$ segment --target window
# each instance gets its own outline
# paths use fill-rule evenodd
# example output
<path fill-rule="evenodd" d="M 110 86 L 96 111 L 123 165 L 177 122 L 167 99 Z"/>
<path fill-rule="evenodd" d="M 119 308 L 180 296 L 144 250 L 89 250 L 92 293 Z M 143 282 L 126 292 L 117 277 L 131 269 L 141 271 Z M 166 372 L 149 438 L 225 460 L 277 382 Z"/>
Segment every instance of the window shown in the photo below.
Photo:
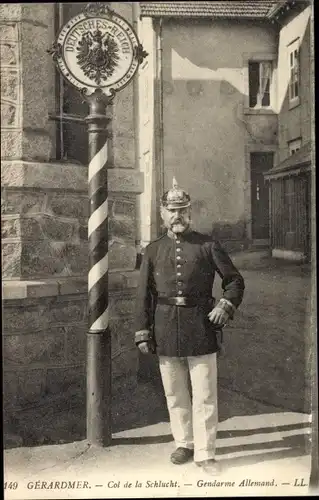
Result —
<path fill-rule="evenodd" d="M 84 165 L 87 165 L 88 161 L 87 127 L 84 120 L 88 113 L 88 106 L 83 100 L 79 92 L 63 78 L 56 69 L 56 107 L 55 114 L 49 117 L 56 122 L 56 158 L 59 160 L 68 161 Z M 61 3 L 57 2 L 55 5 L 55 29 L 57 33 L 62 25 L 74 16 L 80 13 L 83 9 L 83 4 L 79 3 Z"/>
<path fill-rule="evenodd" d="M 299 40 L 300 39 L 296 40 L 288 46 L 289 62 L 289 100 L 294 101 L 298 99 L 300 94 L 300 83 L 299 60 Z"/>
<path fill-rule="evenodd" d="M 288 143 L 289 153 L 290 156 L 294 154 L 300 149 L 301 145 L 301 139 L 296 139 L 292 141 L 291 141 Z"/>
<path fill-rule="evenodd" d="M 248 65 L 249 75 L 249 108 L 259 108 L 270 107 L 271 104 L 270 99 L 271 86 L 272 74 L 272 61 L 250 61 Z"/>

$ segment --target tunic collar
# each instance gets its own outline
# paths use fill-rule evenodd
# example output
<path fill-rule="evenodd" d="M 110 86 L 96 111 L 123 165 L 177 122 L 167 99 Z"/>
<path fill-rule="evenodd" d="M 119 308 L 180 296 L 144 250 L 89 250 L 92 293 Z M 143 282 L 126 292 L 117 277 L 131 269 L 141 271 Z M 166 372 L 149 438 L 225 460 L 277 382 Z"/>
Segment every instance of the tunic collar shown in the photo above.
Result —
<path fill-rule="evenodd" d="M 175 240 L 179 239 L 183 239 L 189 235 L 192 231 L 189 226 L 184 232 L 180 233 L 177 234 L 168 229 L 167 232 L 167 236 L 171 239 Z"/>

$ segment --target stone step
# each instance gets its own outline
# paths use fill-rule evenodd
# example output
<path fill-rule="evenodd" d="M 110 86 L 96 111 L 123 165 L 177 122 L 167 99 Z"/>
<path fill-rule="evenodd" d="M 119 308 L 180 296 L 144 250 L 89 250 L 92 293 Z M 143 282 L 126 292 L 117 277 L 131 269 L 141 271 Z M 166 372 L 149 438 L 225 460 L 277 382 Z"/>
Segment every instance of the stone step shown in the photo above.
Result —
<path fill-rule="evenodd" d="M 3 300 L 9 300 L 24 299 L 33 297 L 44 297 L 62 295 L 87 294 L 88 286 L 88 275 L 78 277 L 69 277 L 47 278 L 39 280 L 34 279 L 30 280 L 24 280 L 2 279 L 2 296 Z M 119 294 L 123 297 L 130 294 L 137 286 L 139 275 L 139 270 L 127 271 L 118 271 L 110 270 L 109 275 L 109 289 L 111 293 L 111 300 L 114 295 Z M 116 303 L 113 307 L 117 307 Z"/>

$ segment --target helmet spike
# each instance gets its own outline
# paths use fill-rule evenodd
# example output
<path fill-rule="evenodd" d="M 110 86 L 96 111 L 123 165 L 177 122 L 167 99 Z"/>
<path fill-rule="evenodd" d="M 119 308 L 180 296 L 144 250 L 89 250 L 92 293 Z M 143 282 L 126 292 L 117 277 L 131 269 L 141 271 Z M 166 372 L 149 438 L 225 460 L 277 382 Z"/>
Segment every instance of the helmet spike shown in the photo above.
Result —
<path fill-rule="evenodd" d="M 185 208 L 190 206 L 190 198 L 189 194 L 184 191 L 183 189 L 179 188 L 176 178 L 173 175 L 172 184 L 172 188 L 163 194 L 161 201 L 162 206 L 172 209 L 179 208 Z"/>

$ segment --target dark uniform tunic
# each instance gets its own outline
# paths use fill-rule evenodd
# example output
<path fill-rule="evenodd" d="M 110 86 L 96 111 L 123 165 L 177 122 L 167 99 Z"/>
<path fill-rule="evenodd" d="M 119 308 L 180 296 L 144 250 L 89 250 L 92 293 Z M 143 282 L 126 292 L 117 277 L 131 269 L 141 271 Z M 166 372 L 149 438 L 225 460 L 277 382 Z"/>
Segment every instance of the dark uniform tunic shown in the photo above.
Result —
<path fill-rule="evenodd" d="M 136 343 L 146 340 L 152 336 L 155 337 L 157 355 L 179 357 L 203 355 L 216 352 L 218 348 L 216 333 L 207 316 L 213 307 L 212 290 L 216 271 L 222 279 L 223 298 L 227 299 L 237 308 L 242 301 L 244 289 L 244 280 L 221 245 L 207 236 L 190 230 L 173 239 L 166 234 L 148 245 L 145 250 L 140 271 L 140 281 L 138 289 L 136 309 Z M 160 297 L 186 297 L 195 303 L 195 307 L 188 307 L 159 303 Z"/>

